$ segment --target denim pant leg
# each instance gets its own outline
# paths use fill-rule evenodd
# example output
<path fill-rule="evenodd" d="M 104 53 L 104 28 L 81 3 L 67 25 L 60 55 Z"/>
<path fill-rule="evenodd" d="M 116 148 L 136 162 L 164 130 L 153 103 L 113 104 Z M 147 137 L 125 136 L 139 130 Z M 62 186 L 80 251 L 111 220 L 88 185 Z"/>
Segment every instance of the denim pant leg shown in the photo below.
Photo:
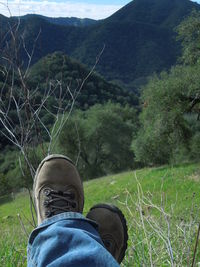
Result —
<path fill-rule="evenodd" d="M 46 220 L 37 228 L 30 235 L 28 246 L 28 267 L 38 266 L 39 267 L 44 267 L 46 266 L 51 267 L 88 267 L 119 267 L 119 265 L 108 251 L 104 247 L 97 230 L 97 225 L 92 221 L 85 218 L 82 214 L 69 212 L 56 215 Z"/>

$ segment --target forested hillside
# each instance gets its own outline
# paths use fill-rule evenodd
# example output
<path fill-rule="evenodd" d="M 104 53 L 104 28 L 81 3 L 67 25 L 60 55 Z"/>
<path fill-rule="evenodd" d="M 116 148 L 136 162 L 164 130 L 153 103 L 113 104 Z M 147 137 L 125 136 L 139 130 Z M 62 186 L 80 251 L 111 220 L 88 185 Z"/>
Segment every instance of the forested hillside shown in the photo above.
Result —
<path fill-rule="evenodd" d="M 30 171 L 30 166 L 34 169 L 46 152 L 50 153 L 61 152 L 69 154 L 68 147 L 66 152 L 66 147 L 67 141 L 63 141 L 66 137 L 65 131 L 58 147 L 58 138 L 62 129 L 65 125 L 72 113 L 79 109 L 82 114 L 92 106 L 99 104 L 101 109 L 104 109 L 107 102 L 107 111 L 103 116 L 108 118 L 102 122 L 102 114 L 98 112 L 96 121 L 86 127 L 87 123 L 84 123 L 85 131 L 85 136 L 82 144 L 88 139 L 88 144 L 93 146 L 85 150 L 87 150 L 91 157 L 95 155 L 91 150 L 95 150 L 96 145 L 94 140 L 103 140 L 102 145 L 110 143 L 107 139 L 109 131 L 112 137 L 114 135 L 121 138 L 120 128 L 127 129 L 127 134 L 121 131 L 128 140 L 128 149 L 130 152 L 130 145 L 132 138 L 132 129 L 137 120 L 138 106 L 138 96 L 116 85 L 107 82 L 100 76 L 79 63 L 73 60 L 61 52 L 57 52 L 48 55 L 40 60 L 29 69 L 23 71 L 12 56 L 12 49 L 9 49 L 13 65 L 7 66 L 7 61 L 3 60 L 6 64 L 0 66 L 0 111 L 0 147 L 3 153 L 0 157 L 0 177 L 1 193 L 6 192 L 14 188 L 18 189 L 22 187 L 32 186 L 32 181 Z M 75 121 L 71 127 L 67 126 L 66 130 L 71 140 L 70 144 L 76 144 L 78 135 L 80 139 L 82 135 L 79 123 Z M 107 133 L 103 138 L 98 129 L 101 122 L 106 128 Z M 91 125 L 95 127 L 96 122 L 96 128 L 93 135 L 88 138 Z M 128 115 L 131 110 L 130 106 L 134 107 L 133 110 L 134 118 Z M 116 120 L 114 125 L 109 122 L 109 119 Z M 26 175 L 22 176 L 20 171 L 21 167 Z M 111 151 L 108 146 L 107 151 L 105 155 L 111 153 Z M 122 141 L 119 149 L 123 148 L 124 143 Z M 124 112 L 124 120 L 121 120 L 122 112 Z M 100 172 L 96 171 L 96 176 L 100 176 Z M 119 110 L 114 117 L 115 109 Z M 114 144 L 119 145 L 113 138 Z M 129 165 L 132 165 L 131 156 Z M 112 113 L 112 117 L 106 116 Z M 129 127 L 129 121 L 133 121 Z M 90 172 L 87 178 L 91 178 Z M 97 152 L 96 156 L 102 155 Z M 105 172 L 103 167 L 101 173 Z M 75 161 L 75 156 L 71 155 Z M 15 179 L 11 179 L 14 175 Z"/>
<path fill-rule="evenodd" d="M 78 165 L 81 172 L 87 179 L 110 173 L 140 166 L 167 164 L 199 159 L 200 135 L 200 129 L 199 120 L 200 116 L 199 63 L 200 54 L 199 49 L 199 39 L 200 11 L 193 11 L 191 15 L 183 20 L 176 29 L 178 40 L 182 47 L 181 55 L 178 62 L 169 70 L 153 75 L 142 89 L 140 106 L 136 95 L 112 83 L 107 82 L 93 70 L 92 73 L 85 67 L 62 52 L 57 52 L 48 55 L 31 66 L 32 55 L 19 32 L 23 27 L 24 21 L 16 25 L 6 37 L 7 43 L 6 47 L 2 50 L 0 76 L 1 98 L 0 96 L 1 148 L 4 153 L 0 159 L 0 182 L 4 191 L 23 186 L 31 186 L 34 171 L 40 159 L 48 153 L 64 153 L 69 155 Z M 173 15 L 169 22 L 166 15 L 158 20 L 162 28 L 172 27 L 171 22 L 179 20 Z M 33 27 L 41 25 L 32 24 L 30 19 L 29 29 L 24 36 L 34 34 Z M 28 68 L 24 68 L 26 64 L 20 58 L 22 50 L 29 60 Z M 40 18 L 43 25 L 50 26 L 52 30 L 56 30 L 57 25 L 49 24 Z M 67 27 L 68 31 L 75 32 L 74 39 L 80 28 Z M 96 57 L 93 66 L 99 65 L 103 57 Z M 57 41 L 52 33 L 52 50 Z M 64 28 L 59 26 L 58 37 L 61 32 L 65 36 Z M 194 5 L 186 0 L 182 3 L 190 5 Z M 16 161 L 17 151 L 21 152 Z M 177 0 L 173 2 L 177 5 L 181 2 Z M 35 52 L 39 51 L 35 42 Z M 25 175 L 21 176 L 20 168 Z M 152 4 L 153 0 L 145 2 Z M 152 19 L 152 25 L 157 21 Z M 95 26 L 91 26 L 83 33 Z M 131 6 L 138 3 L 136 0 Z M 107 26 L 111 23 L 106 20 Z M 2 17 L 2 22 L 7 20 Z M 35 22 L 35 17 L 30 18 Z M 116 14 L 109 19 L 115 18 Z M 13 175 L 17 178 L 12 180 Z"/>
<path fill-rule="evenodd" d="M 158 75 L 154 75 L 146 86 L 144 87 L 141 99 L 143 103 L 143 107 L 140 119 L 141 126 L 136 139 L 133 143 L 133 147 L 137 160 L 146 164 L 165 164 L 193 160 L 198 160 L 200 156 L 200 74 L 200 51 L 199 47 L 200 37 L 200 12 L 194 12 L 180 24 L 177 29 L 178 35 L 182 43 L 182 55 L 180 63 L 171 68 L 169 72 L 163 72 Z"/>
<path fill-rule="evenodd" d="M 186 0 L 134 0 L 110 17 L 104 20 L 98 22 L 93 25 L 82 27 L 57 25 L 40 16 L 28 16 L 25 20 L 22 19 L 18 28 L 19 34 L 23 39 L 29 52 L 37 38 L 34 54 L 32 58 L 32 63 L 34 63 L 47 54 L 57 51 L 61 51 L 75 58 L 81 62 L 91 67 L 94 63 L 97 56 L 105 45 L 105 48 L 97 67 L 97 71 L 107 79 L 126 84 L 131 90 L 136 90 L 138 86 L 146 81 L 146 77 L 160 71 L 169 69 L 177 60 L 181 53 L 180 44 L 176 42 L 174 29 L 184 17 L 188 15 L 194 8 L 199 9 L 199 4 Z M 8 30 L 8 22 L 12 25 L 17 22 L 15 18 L 8 19 L 2 16 L 0 20 L 1 34 L 1 39 Z M 21 52 L 24 62 L 28 61 L 27 55 L 22 49 Z M 6 44 L 2 40 L 1 45 Z"/>
<path fill-rule="evenodd" d="M 35 88 L 39 85 L 41 94 L 45 89 L 51 81 L 60 81 L 63 86 L 64 91 L 68 85 L 72 93 L 76 90 L 78 90 L 81 85 L 90 72 L 90 70 L 76 61 L 70 58 L 61 52 L 57 52 L 47 56 L 42 59 L 32 67 L 29 74 L 30 78 L 29 79 L 30 87 Z M 128 104 L 136 107 L 138 104 L 138 100 L 137 96 L 130 92 L 114 84 L 106 82 L 106 80 L 102 77 L 94 72 L 87 78 L 84 84 L 79 95 L 76 100 L 76 107 L 83 109 L 98 103 L 102 104 L 110 100 L 111 101 L 120 103 L 124 105 Z"/>
<path fill-rule="evenodd" d="M 26 84 L 26 88 L 31 96 L 29 100 L 31 105 L 35 107 L 39 106 L 46 92 L 50 92 L 45 102 L 46 110 L 42 110 L 40 119 L 50 127 L 53 122 L 53 115 L 56 111 L 54 104 L 59 97 L 62 89 L 62 107 L 67 106 L 73 102 L 72 95 L 75 99 L 74 108 L 78 108 L 84 110 L 96 104 L 103 104 L 109 101 L 115 103 L 119 103 L 124 106 L 128 104 L 137 108 L 139 104 L 138 101 L 138 97 L 132 93 L 116 85 L 107 82 L 101 77 L 93 72 L 90 75 L 90 70 L 76 61 L 73 60 L 61 52 L 56 52 L 41 59 L 41 60 L 31 67 L 28 76 L 24 81 Z M 7 73 L 6 68 L 2 65 L 0 68 L 0 79 L 1 97 L 2 111 L 8 112 L 10 121 L 13 125 L 13 127 L 19 127 L 19 120 L 15 102 L 10 98 L 14 93 L 15 100 L 19 102 L 18 98 L 23 102 L 20 95 L 22 90 L 23 93 L 22 82 L 16 69 L 14 79 L 12 82 L 12 71 Z M 11 142 L 1 135 L 0 145 L 2 149 Z M 8 111 L 5 110 L 9 107 Z"/>
<path fill-rule="evenodd" d="M 68 26 L 69 25 L 73 26 L 82 27 L 92 25 L 97 23 L 99 21 L 95 20 L 86 18 L 82 19 L 74 17 L 67 18 L 69 17 L 63 18 L 64 17 L 53 18 L 40 15 L 31 14 L 23 16 L 20 18 L 25 20 L 30 18 L 31 17 L 38 17 L 42 18 L 51 23 L 58 25 Z"/>

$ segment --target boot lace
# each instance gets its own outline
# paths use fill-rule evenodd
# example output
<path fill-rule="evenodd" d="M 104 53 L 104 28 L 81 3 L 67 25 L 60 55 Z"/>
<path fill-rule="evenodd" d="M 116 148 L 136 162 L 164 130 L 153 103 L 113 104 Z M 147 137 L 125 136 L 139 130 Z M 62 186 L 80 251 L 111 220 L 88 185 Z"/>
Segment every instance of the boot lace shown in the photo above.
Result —
<path fill-rule="evenodd" d="M 76 208 L 78 204 L 76 200 L 75 202 L 75 194 L 72 192 L 68 191 L 62 192 L 64 191 L 58 191 L 50 189 L 45 189 L 44 192 L 45 196 L 44 207 L 47 208 L 45 214 L 47 217 L 51 217 L 53 215 L 59 214 L 59 213 L 72 211 Z"/>

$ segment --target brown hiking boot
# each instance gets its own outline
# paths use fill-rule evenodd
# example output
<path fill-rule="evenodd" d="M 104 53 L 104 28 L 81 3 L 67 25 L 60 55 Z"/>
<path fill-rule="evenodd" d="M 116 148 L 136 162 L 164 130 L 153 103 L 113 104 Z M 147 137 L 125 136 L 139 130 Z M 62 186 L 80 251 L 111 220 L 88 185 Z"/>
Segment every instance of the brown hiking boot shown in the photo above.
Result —
<path fill-rule="evenodd" d="M 118 262 L 119 263 L 121 263 L 125 255 L 125 252 L 127 248 L 128 233 L 127 228 L 126 221 L 124 216 L 120 209 L 113 205 L 107 204 L 99 204 L 92 207 L 86 217 L 97 222 L 99 229 L 99 233 L 102 240 L 106 248 Z"/>
<path fill-rule="evenodd" d="M 69 211 L 82 213 L 84 204 L 84 197 L 83 186 L 79 175 L 72 161 L 68 158 L 62 155 L 58 155 L 54 154 L 46 157 L 40 164 L 36 172 L 33 189 L 34 197 L 37 213 L 38 225 L 45 219 L 58 214 Z"/>

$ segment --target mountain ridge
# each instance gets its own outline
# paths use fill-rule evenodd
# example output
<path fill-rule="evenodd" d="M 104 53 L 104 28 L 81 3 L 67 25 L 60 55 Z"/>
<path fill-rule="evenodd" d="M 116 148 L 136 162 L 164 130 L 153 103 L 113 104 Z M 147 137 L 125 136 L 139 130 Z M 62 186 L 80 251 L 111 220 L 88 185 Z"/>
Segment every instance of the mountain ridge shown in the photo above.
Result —
<path fill-rule="evenodd" d="M 199 8 L 200 4 L 187 0 L 158 0 L 160 1 L 154 0 L 134 0 L 129 3 L 116 12 L 106 20 L 121 20 L 126 21 L 132 19 L 138 22 L 143 22 L 147 20 L 151 19 L 151 23 L 154 24 L 162 22 L 164 25 L 165 18 L 168 17 L 170 12 L 173 13 L 178 10 L 178 13 L 181 17 L 189 15 L 190 12 L 192 8 Z M 180 23 L 180 19 L 176 16 L 174 21 L 173 19 L 173 23 Z M 147 8 L 148 12 L 146 12 L 146 10 Z M 143 8 L 145 5 L 145 9 L 144 9 Z"/>
<path fill-rule="evenodd" d="M 90 67 L 94 65 L 97 56 L 105 45 L 105 48 L 97 66 L 97 71 L 109 81 L 121 82 L 133 90 L 137 89 L 135 83 L 139 80 L 142 84 L 147 77 L 154 73 L 169 69 L 172 65 L 176 63 L 177 59 L 181 53 L 181 48 L 180 44 L 176 42 L 174 29 L 180 22 L 184 18 L 195 8 L 200 10 L 200 5 L 188 0 L 134 0 L 108 18 L 93 24 L 88 27 L 78 27 L 70 25 L 57 25 L 49 22 L 42 18 L 34 17 L 30 17 L 21 22 L 20 34 L 24 36 L 29 51 L 37 35 L 41 29 L 41 33 L 38 39 L 32 63 L 36 63 L 40 59 L 50 53 L 57 51 L 61 51 Z M 25 53 L 21 55 L 25 63 L 27 59 Z"/>
<path fill-rule="evenodd" d="M 32 17 L 32 18 L 37 17 L 45 20 L 53 24 L 64 26 L 70 26 L 83 27 L 92 25 L 97 23 L 99 21 L 97 20 L 87 18 L 83 18 L 71 17 L 51 17 L 35 14 L 26 14 L 28 15 L 21 16 L 18 18 L 26 20 Z"/>

